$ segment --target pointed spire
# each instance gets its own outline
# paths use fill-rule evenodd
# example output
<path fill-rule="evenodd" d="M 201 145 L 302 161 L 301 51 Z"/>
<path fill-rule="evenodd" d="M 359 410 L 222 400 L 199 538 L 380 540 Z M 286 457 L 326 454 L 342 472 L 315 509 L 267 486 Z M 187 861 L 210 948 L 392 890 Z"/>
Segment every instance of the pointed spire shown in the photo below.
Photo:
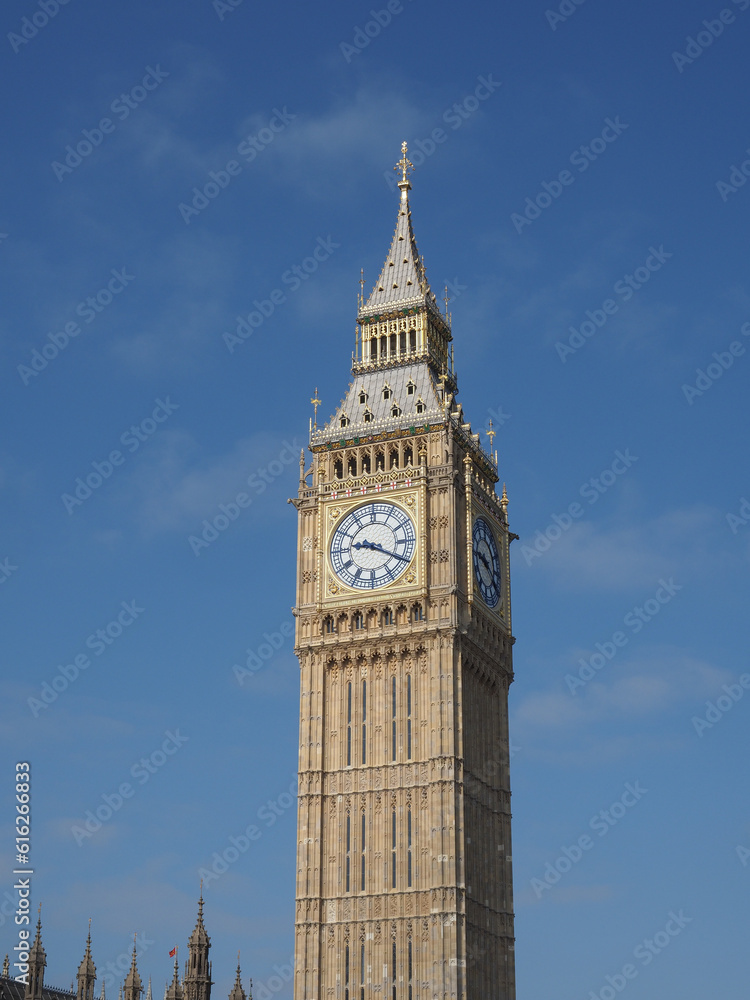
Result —
<path fill-rule="evenodd" d="M 100 1000 L 106 1000 L 106 996 L 105 983 L 106 982 L 102 981 L 102 984 L 100 996 Z"/>
<path fill-rule="evenodd" d="M 140 1000 L 140 997 L 143 992 L 142 982 L 137 967 L 137 954 L 136 949 L 137 939 L 137 935 L 134 935 L 134 942 L 133 946 L 131 966 L 124 983 L 124 1000 Z"/>
<path fill-rule="evenodd" d="M 164 996 L 165 1000 L 183 1000 L 184 996 L 184 990 L 179 978 L 178 957 L 175 956 L 173 979 L 171 984 L 165 988 L 165 992 Z"/>
<path fill-rule="evenodd" d="M 149 976 L 148 985 L 146 996 L 146 1000 L 153 1000 L 152 993 L 152 987 L 151 976 Z"/>
<path fill-rule="evenodd" d="M 185 967 L 184 988 L 184 994 L 187 1000 L 210 1000 L 211 983 L 211 964 L 209 960 L 210 940 L 203 922 L 203 911 L 202 880 L 201 886 L 196 926 L 191 935 L 188 942 L 188 950 L 189 956 Z"/>
<path fill-rule="evenodd" d="M 245 992 L 242 986 L 241 978 L 240 959 L 240 954 L 238 951 L 238 961 L 235 982 L 232 989 L 229 994 L 229 1000 L 247 1000 Z"/>
<path fill-rule="evenodd" d="M 3 964 L 2 973 L 3 978 L 9 978 L 10 974 L 9 963 L 9 957 L 7 953 L 6 953 Z"/>
<path fill-rule="evenodd" d="M 25 987 L 24 996 L 25 1000 L 42 1000 L 44 973 L 46 965 L 46 954 L 43 947 L 41 937 L 41 903 L 39 907 L 35 939 L 29 952 L 28 964 L 29 968 L 28 975 L 28 980 Z"/>
<path fill-rule="evenodd" d="M 405 141 L 402 145 L 402 158 L 394 169 L 402 171 L 402 177 L 398 183 L 401 193 L 396 227 L 389 252 L 379 278 L 365 304 L 360 310 L 360 317 L 402 306 L 423 304 L 429 292 L 434 306 L 434 297 L 429 291 L 423 262 L 418 251 L 412 226 L 408 195 L 411 185 L 407 175 L 414 167 L 406 157 L 407 146 Z"/>
<path fill-rule="evenodd" d="M 96 969 L 91 954 L 91 921 L 89 918 L 89 925 L 85 951 L 84 955 L 79 967 L 77 975 L 77 989 L 76 994 L 77 1000 L 94 1000 L 94 986 L 96 979 Z"/>

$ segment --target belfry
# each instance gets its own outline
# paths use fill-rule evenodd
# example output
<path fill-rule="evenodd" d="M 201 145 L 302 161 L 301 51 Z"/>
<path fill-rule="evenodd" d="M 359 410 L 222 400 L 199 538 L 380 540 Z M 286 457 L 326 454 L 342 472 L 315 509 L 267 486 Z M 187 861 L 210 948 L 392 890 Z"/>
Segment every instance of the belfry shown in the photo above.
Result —
<path fill-rule="evenodd" d="M 298 497 L 296 647 L 301 673 L 295 980 L 294 1000 L 515 1000 L 508 717 L 508 689 L 513 677 L 509 566 L 508 498 L 504 488 L 498 497 L 497 454 L 483 446 L 458 401 L 450 316 L 439 308 L 417 248 L 409 205 L 411 165 L 404 142 L 398 169 L 400 195 L 396 226 L 384 266 L 367 300 L 360 294 L 351 381 L 345 396 L 326 424 L 310 426 L 310 468 L 302 454 Z"/>

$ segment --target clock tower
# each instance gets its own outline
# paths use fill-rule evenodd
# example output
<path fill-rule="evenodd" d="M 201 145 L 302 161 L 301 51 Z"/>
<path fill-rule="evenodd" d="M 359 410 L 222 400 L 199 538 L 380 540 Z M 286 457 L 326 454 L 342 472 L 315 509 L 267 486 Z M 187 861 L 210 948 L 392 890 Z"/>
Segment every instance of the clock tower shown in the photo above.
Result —
<path fill-rule="evenodd" d="M 402 145 L 397 224 L 383 269 L 367 300 L 360 294 L 352 378 L 346 395 L 327 424 L 310 426 L 311 468 L 302 459 L 298 498 L 296 647 L 301 673 L 295 981 L 294 1000 L 515 1000 L 509 773 L 508 689 L 513 676 L 509 568 L 508 494 L 497 495 L 497 456 L 484 448 L 458 403 L 450 317 L 439 310 L 414 239 L 409 203 L 411 164 Z"/>

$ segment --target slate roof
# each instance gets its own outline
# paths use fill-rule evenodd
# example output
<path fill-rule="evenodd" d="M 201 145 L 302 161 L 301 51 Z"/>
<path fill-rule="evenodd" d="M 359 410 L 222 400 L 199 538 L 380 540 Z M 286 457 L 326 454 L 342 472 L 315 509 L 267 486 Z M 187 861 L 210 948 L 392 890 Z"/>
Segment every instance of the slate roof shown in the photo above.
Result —
<path fill-rule="evenodd" d="M 12 978 L 4 977 L 0 977 L 0 1000 L 23 1000 L 25 991 L 25 985 Z M 44 985 L 42 993 L 43 1000 L 70 1000 L 77 995 L 69 991 Z"/>
<path fill-rule="evenodd" d="M 316 443 L 353 436 L 370 436 L 385 429 L 394 430 L 444 419 L 437 383 L 426 361 L 416 361 L 412 363 L 362 373 L 356 376 L 350 384 L 347 394 L 333 415 L 322 429 L 313 432 L 312 441 Z M 392 409 L 395 403 L 402 412 L 398 417 L 392 417 Z M 351 423 L 341 428 L 341 415 L 346 415 Z M 386 386 L 391 390 L 390 398 L 383 399 L 383 391 Z M 417 406 L 420 401 L 426 406 L 424 412 L 418 413 Z M 407 389 L 410 382 L 416 387 L 411 395 Z M 364 390 L 367 400 L 362 404 L 359 397 Z M 365 420 L 366 411 L 373 415 L 370 421 Z"/>
<path fill-rule="evenodd" d="M 358 319 L 363 320 L 380 313 L 426 304 L 439 314 L 438 306 L 428 284 L 424 264 L 419 254 L 413 230 L 408 197 L 408 183 L 400 185 L 401 194 L 396 226 L 390 248 L 378 280 L 375 284 L 369 297 L 359 312 Z"/>

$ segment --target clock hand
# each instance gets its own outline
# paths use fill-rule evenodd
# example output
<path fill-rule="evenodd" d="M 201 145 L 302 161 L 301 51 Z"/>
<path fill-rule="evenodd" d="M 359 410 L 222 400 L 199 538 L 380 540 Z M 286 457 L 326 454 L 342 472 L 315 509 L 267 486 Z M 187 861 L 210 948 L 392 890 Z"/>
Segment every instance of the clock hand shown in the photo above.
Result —
<path fill-rule="evenodd" d="M 369 542 L 365 539 L 360 543 L 354 543 L 352 547 L 358 549 L 365 548 L 385 554 L 403 561 L 409 562 L 411 560 L 394 552 L 384 549 L 380 543 L 373 543 Z"/>

